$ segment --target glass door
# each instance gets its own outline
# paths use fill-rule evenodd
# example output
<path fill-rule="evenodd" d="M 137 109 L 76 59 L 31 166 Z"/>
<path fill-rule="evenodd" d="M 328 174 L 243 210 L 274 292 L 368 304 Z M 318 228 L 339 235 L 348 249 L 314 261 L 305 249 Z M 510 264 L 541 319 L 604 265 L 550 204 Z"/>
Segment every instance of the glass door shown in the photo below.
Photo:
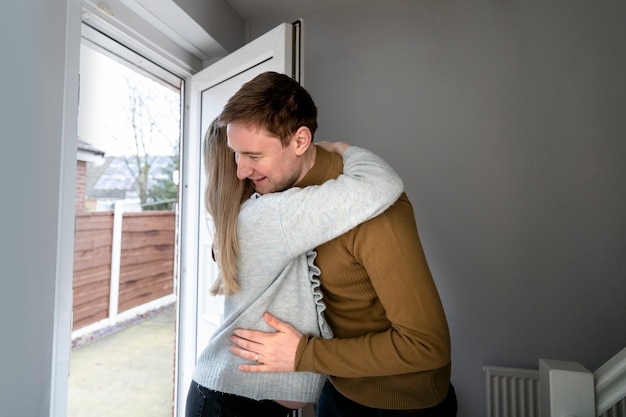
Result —
<path fill-rule="evenodd" d="M 211 259 L 212 236 L 212 222 L 203 205 L 203 193 L 204 185 L 201 144 L 204 133 L 213 119 L 220 113 L 225 103 L 243 84 L 262 72 L 273 71 L 288 74 L 299 80 L 300 69 L 299 48 L 299 23 L 293 24 L 282 24 L 192 77 L 190 104 L 190 138 L 183 155 L 186 165 L 183 172 L 183 238 L 182 267 L 179 310 L 180 317 L 178 351 L 177 409 L 179 417 L 184 415 L 185 401 L 197 357 L 200 353 L 221 321 L 222 298 L 209 295 L 209 289 L 217 274 L 217 266 Z"/>

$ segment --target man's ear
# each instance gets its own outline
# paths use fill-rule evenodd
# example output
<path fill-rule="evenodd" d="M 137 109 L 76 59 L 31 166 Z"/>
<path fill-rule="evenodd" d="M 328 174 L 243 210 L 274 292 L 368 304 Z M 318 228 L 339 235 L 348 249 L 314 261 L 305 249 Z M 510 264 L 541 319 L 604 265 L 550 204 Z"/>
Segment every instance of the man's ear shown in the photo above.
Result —
<path fill-rule="evenodd" d="M 293 143 L 295 147 L 296 155 L 300 156 L 304 154 L 312 144 L 312 134 L 309 128 L 304 126 L 300 126 L 297 130 L 294 135 L 293 139 Z"/>

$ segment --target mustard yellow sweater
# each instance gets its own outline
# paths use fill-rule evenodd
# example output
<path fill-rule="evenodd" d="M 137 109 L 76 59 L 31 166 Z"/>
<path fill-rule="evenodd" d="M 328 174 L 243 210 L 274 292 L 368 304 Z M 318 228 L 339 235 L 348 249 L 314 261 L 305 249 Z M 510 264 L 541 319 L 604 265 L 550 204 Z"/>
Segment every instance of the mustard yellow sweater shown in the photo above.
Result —
<path fill-rule="evenodd" d="M 316 261 L 321 270 L 320 278 L 327 308 L 325 314 L 334 334 L 334 339 L 324 339 L 307 335 L 301 339 L 296 355 L 296 370 L 329 374 L 330 382 L 345 396 L 365 406 L 386 409 L 410 409 L 431 407 L 442 401 L 446 396 L 450 380 L 450 337 L 445 314 L 419 239 L 412 206 L 404 193 L 393 206 L 380 215 L 364 223 L 345 234 L 317 248 L 318 254 Z M 344 170 L 341 157 L 318 148 L 315 165 L 297 186 L 302 187 L 320 183 L 337 176 Z"/>

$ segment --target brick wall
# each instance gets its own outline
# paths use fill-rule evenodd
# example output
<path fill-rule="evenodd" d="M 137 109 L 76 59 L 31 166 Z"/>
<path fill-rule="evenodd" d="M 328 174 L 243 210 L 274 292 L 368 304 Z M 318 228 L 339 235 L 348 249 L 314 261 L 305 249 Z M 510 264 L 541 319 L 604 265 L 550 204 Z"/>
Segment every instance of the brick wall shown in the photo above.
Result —
<path fill-rule="evenodd" d="M 75 207 L 76 213 L 82 213 L 85 208 L 86 179 L 87 171 L 87 162 L 78 160 L 77 163 L 76 181 L 75 190 Z"/>

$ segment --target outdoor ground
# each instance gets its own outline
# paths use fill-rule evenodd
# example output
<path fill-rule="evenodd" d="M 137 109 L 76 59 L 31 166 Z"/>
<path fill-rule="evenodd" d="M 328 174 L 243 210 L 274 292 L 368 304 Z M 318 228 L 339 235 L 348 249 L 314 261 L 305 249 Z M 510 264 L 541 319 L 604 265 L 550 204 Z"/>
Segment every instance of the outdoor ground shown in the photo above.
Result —
<path fill-rule="evenodd" d="M 171 417 L 173 404 L 175 335 L 175 309 L 173 305 L 146 317 L 142 320 L 111 334 L 101 336 L 93 340 L 84 341 L 72 350 L 71 355 L 67 417 Z"/>

